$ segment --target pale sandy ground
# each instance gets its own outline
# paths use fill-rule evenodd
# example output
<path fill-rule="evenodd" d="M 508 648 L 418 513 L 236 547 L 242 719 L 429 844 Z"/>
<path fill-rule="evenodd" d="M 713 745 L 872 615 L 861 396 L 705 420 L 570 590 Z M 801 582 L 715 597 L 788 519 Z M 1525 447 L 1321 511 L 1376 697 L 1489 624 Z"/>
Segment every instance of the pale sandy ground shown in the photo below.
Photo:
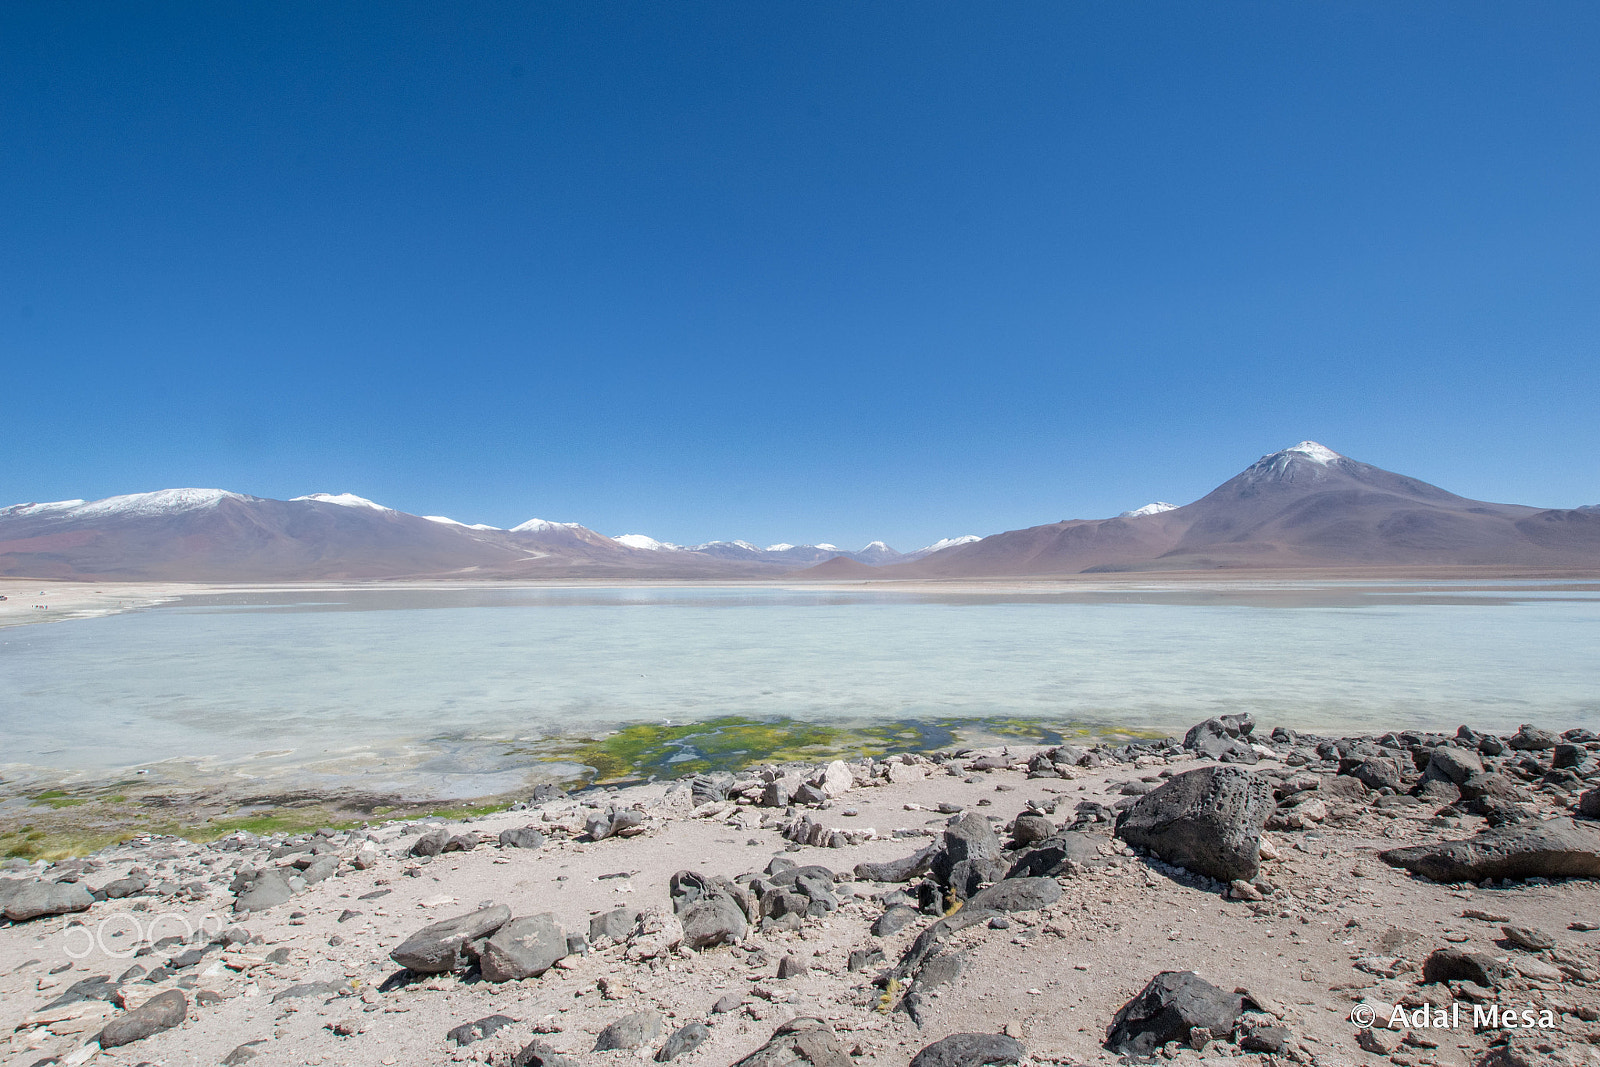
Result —
<path fill-rule="evenodd" d="M 763 868 L 774 854 L 847 872 L 859 861 L 898 858 L 927 842 L 917 837 L 786 853 L 771 810 L 735 807 L 712 819 L 663 812 L 660 783 L 609 797 L 655 811 L 644 836 L 585 844 L 553 830 L 542 850 L 481 848 L 440 856 L 408 878 L 405 851 L 423 825 L 375 827 L 383 857 L 371 871 L 349 870 L 242 924 L 266 940 L 250 956 L 288 948 L 289 964 L 241 962 L 242 971 L 199 964 L 200 984 L 226 998 L 214 1006 L 194 1006 L 181 1027 L 93 1058 L 95 1064 L 212 1065 L 244 1041 L 269 1040 L 259 1063 L 388 1067 L 504 1058 L 536 1036 L 589 1064 L 638 1063 L 655 1051 L 591 1053 L 595 1032 L 628 1012 L 654 1007 L 666 1015 L 667 1031 L 697 1018 L 710 1024 L 711 1039 L 680 1061 L 688 1067 L 725 1067 L 760 1046 L 780 1021 L 796 1015 L 826 1018 L 864 1067 L 903 1067 L 918 1049 L 954 1031 L 1011 1032 L 1029 1049 L 1028 1063 L 1110 1063 L 1099 1043 L 1114 1012 L 1160 970 L 1195 970 L 1224 989 L 1246 988 L 1274 999 L 1316 1065 L 1475 1063 L 1485 1043 L 1468 1029 L 1420 1033 L 1438 1048 L 1407 1047 L 1394 1061 L 1358 1049 L 1348 1013 L 1361 996 L 1389 1003 L 1418 990 L 1415 971 L 1387 981 L 1353 968 L 1392 926 L 1421 935 L 1405 952 L 1415 960 L 1451 942 L 1506 958 L 1498 925 L 1462 918 L 1463 908 L 1485 908 L 1554 934 L 1565 951 L 1592 958 L 1600 934 L 1569 931 L 1574 919 L 1600 920 L 1600 889 L 1588 881 L 1468 891 L 1419 881 L 1376 860 L 1377 848 L 1474 832 L 1482 821 L 1468 816 L 1465 826 L 1431 825 L 1431 806 L 1392 816 L 1369 809 L 1357 825 L 1269 833 L 1283 859 L 1265 863 L 1264 874 L 1289 894 L 1270 905 L 1237 902 L 1177 883 L 1133 857 L 1116 854 L 1109 869 L 1061 879 L 1065 897 L 1042 912 L 1016 913 L 1009 931 L 976 927 L 957 936 L 969 953 L 969 968 L 936 1000 L 923 1030 L 900 1013 L 880 1014 L 871 974 L 846 971 L 847 952 L 875 942 L 867 929 L 882 908 L 863 898 L 794 934 L 752 935 L 753 952 L 725 947 L 653 964 L 628 964 L 612 946 L 538 978 L 497 986 L 444 977 L 383 994 L 375 987 L 397 968 L 386 955 L 415 929 L 490 902 L 506 903 L 515 915 L 552 911 L 568 930 L 586 930 L 589 917 L 618 906 L 668 906 L 668 877 L 681 868 L 731 876 Z M 1082 798 L 1114 802 L 1120 782 L 1195 765 L 1185 758 L 1085 772 L 1076 780 L 1030 779 L 1015 771 L 934 777 L 897 786 L 855 788 L 814 816 L 829 827 L 937 830 L 948 820 L 925 809 L 946 801 L 1011 820 L 1031 798 L 1066 821 Z M 89 939 L 57 917 L 0 930 L 0 1035 L 80 977 L 120 973 L 132 962 L 94 952 L 75 962 L 66 953 Z M 1597 1001 L 1591 985 L 1517 980 L 1505 999 L 1562 1005 L 1561 1033 L 1581 1044 Z M 196 924 L 232 903 L 223 891 L 202 904 L 105 902 L 86 914 L 89 928 L 124 929 L 174 911 Z M 0 1051 L 7 1067 L 71 1052 L 87 1037 L 23 1028 Z M 459 1050 L 444 1039 L 449 1028 L 495 1012 L 520 1021 L 494 1038 Z M 271 1001 L 272 995 L 302 981 L 358 980 L 355 994 Z M 540 823 L 539 812 L 497 814 L 454 827 L 496 835 L 502 828 Z M 925 916 L 881 943 L 891 963 L 931 919 Z M 788 952 L 808 958 L 810 974 L 779 982 L 775 965 Z M 571 824 L 593 793 L 542 809 Z M 86 878 L 98 886 L 127 868 L 131 853 Z M 710 1005 L 729 992 L 744 1004 L 732 1014 L 708 1016 Z M 868 898 L 893 887 L 859 883 L 840 887 Z M 201 851 L 224 870 L 238 855 Z M 182 859 L 164 861 L 156 873 L 174 874 Z M 1185 1050 L 1175 1062 L 1195 1064 L 1204 1057 Z M 363 913 L 339 924 L 344 908 Z M 1238 1057 L 1266 1067 L 1267 1056 Z"/>
<path fill-rule="evenodd" d="M 0 595 L 8 598 L 0 603 L 0 627 L 97 617 L 146 607 L 192 593 L 212 591 L 211 587 L 193 584 L 167 583 L 102 583 L 92 584 L 8 578 L 0 578 Z"/>

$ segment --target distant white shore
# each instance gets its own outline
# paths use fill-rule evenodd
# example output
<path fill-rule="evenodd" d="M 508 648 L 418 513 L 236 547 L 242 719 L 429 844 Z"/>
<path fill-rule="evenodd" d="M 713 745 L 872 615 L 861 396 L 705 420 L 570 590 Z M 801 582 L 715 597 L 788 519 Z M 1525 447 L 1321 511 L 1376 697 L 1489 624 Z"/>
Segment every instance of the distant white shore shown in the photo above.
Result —
<path fill-rule="evenodd" d="M 1569 589 L 1574 583 L 1600 585 L 1600 575 L 1592 573 L 1497 567 L 1398 568 L 1344 569 L 1098 573 L 1032 577 L 937 579 L 868 579 L 818 582 L 799 579 L 673 579 L 651 580 L 583 579 L 517 580 L 513 579 L 321 580 L 298 582 L 88 582 L 0 577 L 0 629 L 29 624 L 101 617 L 147 608 L 189 596 L 243 593 L 326 592 L 363 589 L 426 590 L 430 589 L 685 588 L 748 588 L 756 590 L 860 591 L 871 590 L 908 594 L 985 595 L 1183 590 L 1191 593 L 1208 589 L 1265 595 L 1317 588 L 1345 588 L 1375 583 L 1420 582 L 1452 586 L 1466 584 L 1485 592 L 1502 582 L 1526 591 L 1529 583 Z"/>

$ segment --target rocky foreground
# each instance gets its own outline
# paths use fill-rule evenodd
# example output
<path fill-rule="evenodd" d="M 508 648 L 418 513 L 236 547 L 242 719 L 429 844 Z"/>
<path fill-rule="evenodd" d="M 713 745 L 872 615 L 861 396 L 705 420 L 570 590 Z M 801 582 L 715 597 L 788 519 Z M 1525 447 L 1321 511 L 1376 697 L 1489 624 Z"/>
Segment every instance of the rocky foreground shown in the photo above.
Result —
<path fill-rule="evenodd" d="M 143 837 L 81 860 L 9 867 L 0 883 L 0 1063 L 428 1065 L 467 1061 L 528 1067 L 646 1061 L 745 1067 L 1087 1063 L 1153 1057 L 1173 1061 L 1517 1065 L 1600 1063 L 1600 823 L 1600 738 L 1526 727 L 1510 737 L 1406 733 L 1336 741 L 1279 730 L 1260 738 L 1246 718 L 1202 722 L 1182 742 L 970 751 L 753 771 L 571 795 L 546 787 L 520 809 L 448 825 L 402 822 L 288 837 L 230 836 L 208 844 Z"/>

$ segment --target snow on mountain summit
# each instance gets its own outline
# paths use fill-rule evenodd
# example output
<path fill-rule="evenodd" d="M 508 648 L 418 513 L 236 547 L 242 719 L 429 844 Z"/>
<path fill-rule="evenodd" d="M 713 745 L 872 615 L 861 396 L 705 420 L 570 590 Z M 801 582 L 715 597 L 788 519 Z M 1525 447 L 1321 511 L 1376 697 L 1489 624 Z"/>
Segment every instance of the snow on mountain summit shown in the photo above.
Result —
<path fill-rule="evenodd" d="M 942 539 L 912 554 L 929 554 L 949 548 L 979 541 L 983 537 L 974 534 Z"/>
<path fill-rule="evenodd" d="M 428 515 L 422 517 L 426 520 L 446 525 L 452 525 L 474 530 L 483 531 L 499 530 L 500 528 L 485 524 L 467 524 L 446 516 Z"/>
<path fill-rule="evenodd" d="M 580 523 L 574 523 L 554 522 L 537 518 L 533 518 L 511 528 L 511 532 L 543 532 L 555 530 L 579 530 L 584 529 Z"/>
<path fill-rule="evenodd" d="M 1162 501 L 1156 501 L 1141 507 L 1120 513 L 1118 518 L 1126 518 L 1143 517 L 1158 514 L 1169 511 L 1176 510 L 1178 506 Z"/>
<path fill-rule="evenodd" d="M 395 510 L 379 504 L 369 499 L 350 493 L 331 494 L 327 493 L 314 493 L 292 498 L 291 501 L 314 501 L 348 507 L 357 507 L 383 511 L 390 511 Z"/>
<path fill-rule="evenodd" d="M 1321 465 L 1327 465 L 1338 459 L 1344 458 L 1340 454 L 1313 441 L 1306 440 L 1285 449 L 1279 454 L 1288 453 L 1297 454 Z"/>
<path fill-rule="evenodd" d="M 1347 458 L 1316 442 L 1307 440 L 1262 457 L 1238 476 L 1243 485 L 1257 485 L 1270 482 L 1298 482 L 1308 477 L 1311 483 L 1320 482 L 1335 469 L 1349 466 Z"/>
<path fill-rule="evenodd" d="M 632 549 L 651 551 L 678 551 L 682 550 L 681 546 L 666 542 L 662 542 L 643 534 L 625 534 L 612 537 L 616 542 Z"/>
<path fill-rule="evenodd" d="M 213 507 L 225 500 L 246 500 L 244 495 L 219 489 L 189 488 L 177 488 L 144 493 L 121 495 L 79 504 L 68 509 L 73 518 L 125 515 L 130 516 L 152 516 L 177 512 L 192 511 Z"/>

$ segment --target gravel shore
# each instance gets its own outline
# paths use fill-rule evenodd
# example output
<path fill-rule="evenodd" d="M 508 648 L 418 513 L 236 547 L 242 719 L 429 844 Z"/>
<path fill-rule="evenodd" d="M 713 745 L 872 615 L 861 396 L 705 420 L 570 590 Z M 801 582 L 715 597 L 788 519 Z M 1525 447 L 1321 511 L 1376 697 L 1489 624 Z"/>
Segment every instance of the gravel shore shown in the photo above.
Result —
<path fill-rule="evenodd" d="M 1600 1037 L 1600 835 L 1589 821 L 1600 740 L 1528 729 L 1507 738 L 1402 734 L 1334 741 L 1211 719 L 1179 742 L 975 750 L 790 767 L 567 795 L 550 788 L 513 810 L 451 823 L 385 822 L 355 830 L 260 838 L 240 833 L 201 846 L 175 838 L 138 838 L 82 859 L 0 870 L 0 1031 L 0 1062 L 367 1065 L 620 1063 L 674 1057 L 686 1064 L 906 1065 L 942 1064 L 1112 1062 L 1127 1054 L 1195 1062 L 1456 1064 L 1591 1063 Z M 1490 1007 L 1515 1009 L 1517 1028 L 1473 1026 Z"/>

